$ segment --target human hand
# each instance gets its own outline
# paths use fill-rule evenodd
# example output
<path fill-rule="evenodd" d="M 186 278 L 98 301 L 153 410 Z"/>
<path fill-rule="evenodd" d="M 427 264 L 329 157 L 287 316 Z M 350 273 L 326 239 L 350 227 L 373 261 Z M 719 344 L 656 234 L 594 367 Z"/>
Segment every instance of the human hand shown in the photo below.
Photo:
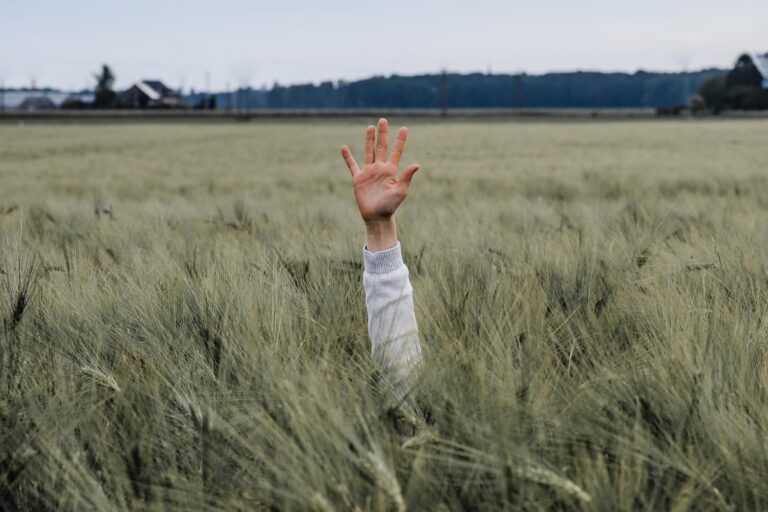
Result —
<path fill-rule="evenodd" d="M 354 192 L 360 213 L 368 232 L 368 249 L 374 251 L 392 247 L 397 243 L 396 228 L 394 220 L 394 213 L 406 196 L 414 173 L 419 169 L 419 164 L 411 164 L 398 175 L 398 168 L 408 133 L 407 128 L 401 128 L 398 132 L 391 154 L 387 157 L 388 145 L 387 135 L 388 125 L 386 118 L 378 121 L 378 135 L 374 141 L 375 129 L 372 125 L 367 128 L 365 136 L 364 166 L 361 170 L 346 145 L 341 148 L 342 155 L 351 173 Z"/>

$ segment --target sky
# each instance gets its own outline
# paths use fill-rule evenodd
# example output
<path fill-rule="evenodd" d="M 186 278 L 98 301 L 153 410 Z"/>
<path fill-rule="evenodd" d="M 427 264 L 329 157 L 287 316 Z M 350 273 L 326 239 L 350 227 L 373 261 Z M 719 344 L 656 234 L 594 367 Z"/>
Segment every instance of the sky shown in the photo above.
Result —
<path fill-rule="evenodd" d="M 490 0 L 458 1 L 442 0 L 340 1 L 283 0 L 270 2 L 238 0 L 134 0 L 118 2 L 87 0 L 0 0 L 0 86 L 17 87 L 32 84 L 70 89 L 92 88 L 94 72 L 104 63 L 109 64 L 117 77 L 116 85 L 121 88 L 141 79 L 158 78 L 173 88 L 225 90 L 240 86 L 256 87 L 335 80 L 352 80 L 374 75 L 415 74 L 447 70 L 456 72 L 533 73 L 580 70 L 625 71 L 674 71 L 712 67 L 730 67 L 741 51 L 768 51 L 768 0 L 647 0 L 630 2 L 621 0 Z"/>

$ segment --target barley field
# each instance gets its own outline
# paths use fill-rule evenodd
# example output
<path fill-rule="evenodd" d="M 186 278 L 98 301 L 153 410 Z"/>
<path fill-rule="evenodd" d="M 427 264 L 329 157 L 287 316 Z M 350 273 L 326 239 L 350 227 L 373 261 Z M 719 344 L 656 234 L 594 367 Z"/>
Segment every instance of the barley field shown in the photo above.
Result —
<path fill-rule="evenodd" d="M 768 501 L 768 121 L 520 122 L 390 120 L 411 128 L 404 161 L 422 164 L 398 216 L 400 238 L 411 273 L 425 361 L 413 398 L 418 407 L 404 407 L 388 392 L 370 359 L 362 285 L 363 230 L 339 147 L 346 142 L 360 156 L 365 120 L 259 122 L 238 124 L 0 125 L 0 510 L 316 510 L 321 511 L 458 510 L 766 510 Z"/>

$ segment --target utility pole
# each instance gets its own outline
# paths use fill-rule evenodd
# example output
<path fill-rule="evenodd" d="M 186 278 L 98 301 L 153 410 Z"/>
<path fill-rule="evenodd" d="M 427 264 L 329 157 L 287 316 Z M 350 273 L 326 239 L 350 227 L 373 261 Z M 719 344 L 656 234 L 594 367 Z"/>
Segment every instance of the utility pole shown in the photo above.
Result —
<path fill-rule="evenodd" d="M 447 117 L 448 107 L 448 77 L 447 70 L 443 69 L 441 74 L 440 87 L 440 92 L 441 114 L 442 117 Z"/>
<path fill-rule="evenodd" d="M 603 89 L 604 85 L 604 79 L 603 81 L 604 75 L 600 74 L 597 79 L 598 101 L 598 110 L 602 110 L 604 106 L 604 93 Z"/>
<path fill-rule="evenodd" d="M 240 110 L 245 111 L 250 108 L 249 101 L 249 92 L 250 88 L 248 80 L 244 79 L 240 79 L 240 84 L 238 88 L 238 104 Z"/>
<path fill-rule="evenodd" d="M 680 84 L 682 97 L 680 103 L 682 105 L 687 105 L 688 101 L 688 95 L 690 94 L 689 73 L 688 73 L 691 61 L 691 57 L 690 52 L 685 52 L 680 55 L 676 59 L 682 73 Z"/>
<path fill-rule="evenodd" d="M 208 109 L 210 92 L 210 72 L 206 70 L 205 75 L 205 84 L 204 103 L 203 110 Z"/>

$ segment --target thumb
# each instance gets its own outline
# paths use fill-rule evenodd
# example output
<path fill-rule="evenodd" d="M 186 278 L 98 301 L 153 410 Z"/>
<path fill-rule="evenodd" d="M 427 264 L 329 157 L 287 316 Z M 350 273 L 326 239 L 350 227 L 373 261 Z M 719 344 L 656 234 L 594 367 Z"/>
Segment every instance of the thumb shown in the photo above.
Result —
<path fill-rule="evenodd" d="M 400 176 L 399 180 L 407 187 L 409 187 L 413 176 L 421 167 L 417 164 L 411 164 L 403 170 Z"/>

